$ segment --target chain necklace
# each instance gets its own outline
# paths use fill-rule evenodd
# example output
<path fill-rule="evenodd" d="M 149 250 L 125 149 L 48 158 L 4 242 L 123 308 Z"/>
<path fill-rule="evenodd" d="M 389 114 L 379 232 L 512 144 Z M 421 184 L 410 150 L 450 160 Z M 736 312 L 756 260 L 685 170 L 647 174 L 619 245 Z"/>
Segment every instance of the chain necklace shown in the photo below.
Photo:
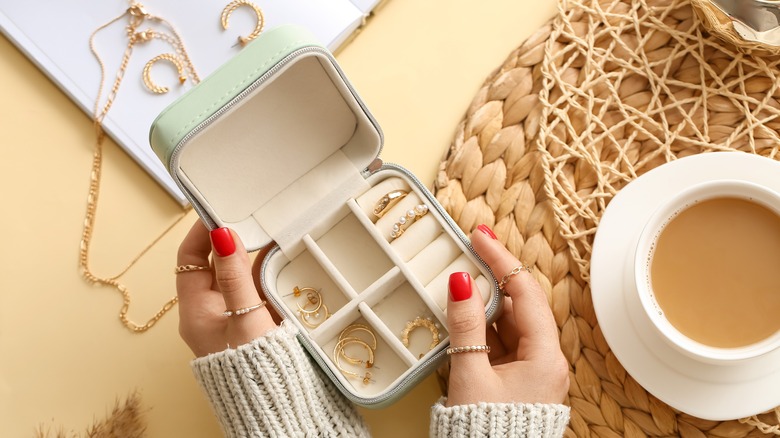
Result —
<path fill-rule="evenodd" d="M 171 298 L 144 324 L 135 323 L 127 316 L 131 300 L 130 291 L 118 280 L 127 272 L 174 227 L 182 221 L 191 207 L 187 208 L 181 215 L 137 255 L 129 263 L 119 274 L 109 277 L 102 277 L 94 274 L 89 267 L 90 246 L 92 239 L 100 188 L 105 133 L 102 124 L 113 104 L 125 73 L 135 46 L 156 39 L 166 42 L 174 49 L 176 58 L 183 61 L 184 75 L 196 85 L 200 80 L 178 32 L 168 21 L 160 17 L 149 14 L 141 4 L 132 2 L 129 8 L 120 15 L 97 28 L 91 35 L 89 40 L 90 48 L 100 66 L 101 74 L 100 84 L 93 111 L 93 122 L 96 138 L 91 171 L 86 211 L 79 253 L 79 266 L 83 277 L 90 283 L 114 287 L 123 296 L 123 302 L 118 315 L 124 326 L 133 332 L 142 333 L 154 326 L 178 301 L 178 297 Z M 102 107 L 100 106 L 105 80 L 106 68 L 95 46 L 95 38 L 98 32 L 125 18 L 129 21 L 126 27 L 128 40 L 117 75 Z M 146 22 L 157 25 L 166 31 L 161 31 L 150 28 L 143 30 L 138 29 Z"/>

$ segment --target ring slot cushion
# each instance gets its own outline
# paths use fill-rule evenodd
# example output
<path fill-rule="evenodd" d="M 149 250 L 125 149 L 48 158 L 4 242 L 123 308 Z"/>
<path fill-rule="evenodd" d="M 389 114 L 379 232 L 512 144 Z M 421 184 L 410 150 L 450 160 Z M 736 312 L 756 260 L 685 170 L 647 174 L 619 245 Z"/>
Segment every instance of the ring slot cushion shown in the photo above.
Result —
<path fill-rule="evenodd" d="M 280 314 L 299 327 L 299 340 L 338 388 L 351 400 L 365 407 L 383 407 L 395 401 L 440 365 L 449 342 L 446 324 L 447 278 L 454 270 L 470 272 L 482 292 L 488 321 L 494 320 L 503 301 L 491 272 L 473 251 L 468 240 L 427 189 L 407 170 L 394 164 L 373 168 L 383 145 L 382 131 L 328 50 L 304 29 L 287 25 L 264 32 L 236 56 L 164 110 L 153 123 L 149 137 L 152 147 L 208 228 L 229 227 L 235 231 L 250 251 L 274 244 L 262 265 L 260 281 L 268 300 Z M 366 368 L 366 347 L 359 342 L 348 343 L 340 352 L 336 347 L 341 331 L 355 323 L 367 327 L 376 339 L 374 367 Z M 307 306 L 307 293 L 295 297 L 294 288 L 311 287 L 321 298 L 322 308 L 305 318 L 298 310 Z M 408 194 L 386 209 L 381 219 L 372 214 L 374 207 L 382 196 L 398 189 Z M 408 346 L 404 344 L 404 331 L 418 316 L 434 323 L 441 342 L 431 349 L 433 336 L 428 327 L 409 326 Z M 406 221 L 401 218 L 421 204 L 427 206 L 427 212 Z M 374 342 L 363 330 L 349 336 Z M 397 239 L 391 235 L 394 225 L 405 229 Z M 371 377 L 365 383 L 348 372 L 363 376 L 368 371 Z"/>

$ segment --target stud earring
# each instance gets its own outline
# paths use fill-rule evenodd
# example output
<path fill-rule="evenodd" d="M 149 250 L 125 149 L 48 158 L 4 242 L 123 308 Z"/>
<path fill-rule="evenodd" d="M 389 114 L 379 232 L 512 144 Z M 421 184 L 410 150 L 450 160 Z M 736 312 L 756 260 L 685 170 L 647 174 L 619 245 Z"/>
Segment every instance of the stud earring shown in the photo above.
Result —
<path fill-rule="evenodd" d="M 221 22 L 223 29 L 227 30 L 229 26 L 229 19 L 231 14 L 240 6 L 248 6 L 254 11 L 257 17 L 257 23 L 253 31 L 245 37 L 239 35 L 238 40 L 242 47 L 259 36 L 263 29 L 264 25 L 264 16 L 262 11 L 259 6 L 247 0 L 234 0 L 227 5 L 223 10 L 221 14 Z"/>
<path fill-rule="evenodd" d="M 180 84 L 184 84 L 186 82 L 187 78 L 184 72 L 183 64 L 171 53 L 166 53 L 154 57 L 145 64 L 142 75 L 144 83 L 149 90 L 156 94 L 163 94 L 169 91 L 168 87 L 156 85 L 151 78 L 151 68 L 157 61 L 166 60 L 173 64 L 179 75 Z"/>
<path fill-rule="evenodd" d="M 428 352 L 437 346 L 440 341 L 440 334 L 437 325 L 429 318 L 417 317 L 413 320 L 408 322 L 402 333 L 401 339 L 404 346 L 408 348 L 410 344 L 410 340 L 409 340 L 411 332 L 418 328 L 423 327 L 429 330 L 432 336 L 432 340 Z M 422 358 L 425 353 L 421 353 L 417 358 Z"/>

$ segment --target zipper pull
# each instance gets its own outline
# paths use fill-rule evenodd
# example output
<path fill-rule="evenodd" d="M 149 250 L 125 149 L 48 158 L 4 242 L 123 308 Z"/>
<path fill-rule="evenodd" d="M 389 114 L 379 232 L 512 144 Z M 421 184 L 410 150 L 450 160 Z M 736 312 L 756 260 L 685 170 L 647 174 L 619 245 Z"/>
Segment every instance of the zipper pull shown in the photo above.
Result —
<path fill-rule="evenodd" d="M 383 161 L 379 158 L 375 158 L 367 167 L 367 168 L 362 171 L 361 174 L 365 179 L 375 172 L 380 169 L 383 164 Z"/>

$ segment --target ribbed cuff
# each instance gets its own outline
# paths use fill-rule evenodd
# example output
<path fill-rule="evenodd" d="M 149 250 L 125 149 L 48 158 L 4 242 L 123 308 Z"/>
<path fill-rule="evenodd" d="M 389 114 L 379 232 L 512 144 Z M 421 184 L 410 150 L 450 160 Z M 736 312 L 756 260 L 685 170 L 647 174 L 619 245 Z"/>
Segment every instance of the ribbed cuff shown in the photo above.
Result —
<path fill-rule="evenodd" d="M 446 398 L 442 398 L 433 406 L 431 414 L 430 436 L 435 437 L 542 437 L 547 438 L 562 437 L 566 429 L 570 414 L 570 407 L 560 404 L 491 403 L 483 403 L 445 407 Z"/>
<path fill-rule="evenodd" d="M 205 392 L 227 437 L 336 435 L 349 436 L 369 436 L 361 417 L 351 403 L 330 384 L 322 373 L 311 361 L 296 338 L 297 330 L 292 324 L 283 323 L 280 327 L 245 345 L 193 360 L 191 364 L 195 377 Z"/>

